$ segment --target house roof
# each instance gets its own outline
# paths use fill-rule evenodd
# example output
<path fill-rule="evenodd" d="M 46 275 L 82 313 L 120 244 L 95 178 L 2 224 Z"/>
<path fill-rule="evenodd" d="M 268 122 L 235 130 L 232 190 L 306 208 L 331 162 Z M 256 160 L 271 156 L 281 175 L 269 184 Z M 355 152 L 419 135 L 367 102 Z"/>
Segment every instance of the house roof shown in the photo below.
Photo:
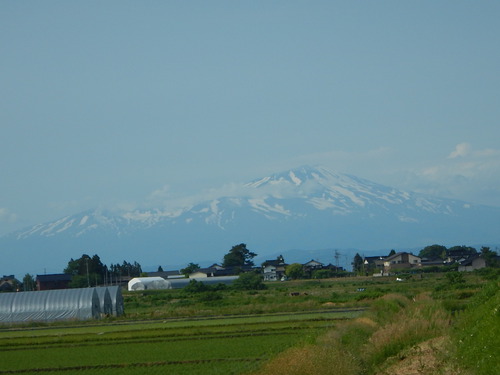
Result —
<path fill-rule="evenodd" d="M 312 259 L 308 262 L 303 264 L 303 266 L 314 265 L 323 265 L 323 263 L 315 260 L 313 259 Z"/>
<path fill-rule="evenodd" d="M 165 271 L 153 272 L 149 272 L 147 273 L 149 277 L 150 276 L 155 277 L 156 276 L 164 278 L 175 277 L 177 276 L 184 277 L 184 273 L 183 275 L 179 270 L 176 270 L 172 271 Z"/>
<path fill-rule="evenodd" d="M 267 260 L 264 262 L 263 263 L 264 266 L 270 265 L 271 266 L 284 266 L 288 265 L 284 262 L 280 260 L 276 259 L 272 260 Z"/>
<path fill-rule="evenodd" d="M 481 257 L 479 253 L 477 254 L 471 255 L 471 256 L 464 260 L 460 262 L 459 261 L 459 265 L 463 266 L 467 266 L 472 265 L 473 261 Z"/>
<path fill-rule="evenodd" d="M 384 259 L 386 261 L 390 261 L 397 258 L 402 255 L 405 254 L 411 255 L 415 257 L 420 259 L 420 257 L 419 257 L 407 252 L 399 252 L 395 254 Z"/>
<path fill-rule="evenodd" d="M 42 275 L 38 275 L 36 276 L 36 280 L 42 282 L 64 281 L 71 281 L 72 279 L 72 275 L 70 274 L 46 274 Z"/>

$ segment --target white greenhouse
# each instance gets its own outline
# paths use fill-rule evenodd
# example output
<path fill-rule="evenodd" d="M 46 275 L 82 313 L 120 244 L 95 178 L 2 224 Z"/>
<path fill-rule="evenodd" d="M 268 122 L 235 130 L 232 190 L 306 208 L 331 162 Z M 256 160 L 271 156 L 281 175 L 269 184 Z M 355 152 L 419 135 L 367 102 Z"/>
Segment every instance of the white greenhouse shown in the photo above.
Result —
<path fill-rule="evenodd" d="M 128 283 L 128 291 L 146 290 L 167 289 L 172 289 L 171 282 L 166 280 L 161 277 L 144 277 L 140 278 L 135 278 L 131 279 Z"/>
<path fill-rule="evenodd" d="M 46 322 L 64 320 L 78 320 L 95 319 L 99 318 L 101 313 L 99 297 L 95 288 L 81 288 L 79 289 L 65 289 L 29 292 L 5 293 L 0 293 L 0 323 L 40 321 Z"/>

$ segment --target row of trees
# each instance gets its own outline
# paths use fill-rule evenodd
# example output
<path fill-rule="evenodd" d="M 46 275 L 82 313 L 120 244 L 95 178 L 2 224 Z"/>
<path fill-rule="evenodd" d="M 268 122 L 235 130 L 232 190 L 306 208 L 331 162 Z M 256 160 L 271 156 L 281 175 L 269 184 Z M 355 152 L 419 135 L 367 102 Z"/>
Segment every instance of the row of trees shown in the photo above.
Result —
<path fill-rule="evenodd" d="M 76 259 L 71 258 L 63 272 L 72 275 L 71 287 L 86 287 L 104 284 L 111 284 L 124 276 L 131 277 L 137 277 L 142 274 L 142 270 L 141 266 L 138 262 L 130 263 L 124 260 L 122 264 L 110 264 L 110 266 L 104 265 L 97 254 L 91 257 L 84 253 L 80 258 Z"/>

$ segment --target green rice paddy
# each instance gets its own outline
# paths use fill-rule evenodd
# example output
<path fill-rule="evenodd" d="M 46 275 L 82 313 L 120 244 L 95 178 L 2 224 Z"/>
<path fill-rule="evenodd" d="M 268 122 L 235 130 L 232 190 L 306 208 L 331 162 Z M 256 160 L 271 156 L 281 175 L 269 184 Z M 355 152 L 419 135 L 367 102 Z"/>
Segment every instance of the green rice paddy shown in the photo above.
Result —
<path fill-rule="evenodd" d="M 78 326 L 8 329 L 0 330 L 0 374 L 28 374 L 32 373 L 55 374 L 73 373 L 96 374 L 130 374 L 149 373 L 202 374 L 239 373 L 252 370 L 262 362 L 291 346 L 313 339 L 327 329 L 332 328 L 339 319 L 345 319 L 358 315 L 359 311 L 336 311 L 290 314 L 275 314 L 256 316 L 241 316 L 217 318 L 170 319 L 158 321 L 124 322 Z"/>

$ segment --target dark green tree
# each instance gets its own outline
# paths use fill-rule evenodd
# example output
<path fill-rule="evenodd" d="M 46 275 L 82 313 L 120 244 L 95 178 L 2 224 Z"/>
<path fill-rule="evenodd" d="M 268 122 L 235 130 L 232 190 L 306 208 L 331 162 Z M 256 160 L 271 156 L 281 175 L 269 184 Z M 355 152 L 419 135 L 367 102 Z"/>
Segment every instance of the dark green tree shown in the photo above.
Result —
<path fill-rule="evenodd" d="M 71 258 L 63 272 L 72 275 L 73 277 L 70 287 L 78 287 L 95 286 L 101 284 L 105 276 L 106 269 L 97 254 L 92 257 L 84 253 L 80 258 L 75 260 Z"/>
<path fill-rule="evenodd" d="M 111 264 L 109 268 L 109 272 L 110 272 L 113 278 L 126 276 L 131 277 L 139 277 L 142 273 L 142 266 L 137 262 L 135 260 L 133 264 L 126 261 L 123 261 L 122 265 L 118 264 Z"/>
<path fill-rule="evenodd" d="M 246 244 L 242 243 L 241 244 L 233 246 L 229 252 L 225 255 L 224 255 L 222 267 L 234 267 L 253 266 L 254 264 L 252 260 L 257 254 L 247 249 Z"/>
<path fill-rule="evenodd" d="M 302 264 L 298 263 L 292 263 L 285 268 L 285 274 L 288 278 L 292 279 L 296 279 L 303 278 L 304 276 L 304 270 Z"/>
<path fill-rule="evenodd" d="M 36 290 L 36 283 L 34 277 L 30 274 L 28 273 L 24 276 L 23 281 L 23 290 L 26 291 L 32 291 Z"/>
<path fill-rule="evenodd" d="M 190 274 L 195 272 L 200 269 L 200 266 L 197 264 L 191 262 L 184 268 L 180 270 L 181 273 L 187 276 Z"/>
<path fill-rule="evenodd" d="M 364 269 L 364 262 L 363 258 L 358 254 L 360 253 L 356 253 L 356 254 L 354 257 L 352 264 L 353 268 L 353 272 L 358 273 L 363 273 Z"/>
<path fill-rule="evenodd" d="M 497 259 L 497 255 L 496 251 L 491 251 L 490 247 L 484 246 L 480 248 L 481 255 L 485 260 L 487 268 L 488 267 L 499 267 L 500 263 Z"/>
<path fill-rule="evenodd" d="M 163 272 L 163 269 L 161 265 L 159 266 L 158 267 L 157 272 Z"/>
<path fill-rule="evenodd" d="M 389 257 L 396 254 L 396 252 L 393 248 L 388 255 Z"/>
<path fill-rule="evenodd" d="M 477 254 L 477 250 L 475 248 L 467 246 L 454 246 L 449 248 L 448 248 L 446 252 L 446 255 L 452 257 L 467 257 L 472 255 Z"/>
<path fill-rule="evenodd" d="M 428 246 L 424 247 L 426 248 L 421 249 L 418 256 L 422 258 L 425 258 L 433 260 L 441 259 L 445 259 L 446 257 L 447 252 L 447 248 L 444 246 L 436 244 Z"/>

